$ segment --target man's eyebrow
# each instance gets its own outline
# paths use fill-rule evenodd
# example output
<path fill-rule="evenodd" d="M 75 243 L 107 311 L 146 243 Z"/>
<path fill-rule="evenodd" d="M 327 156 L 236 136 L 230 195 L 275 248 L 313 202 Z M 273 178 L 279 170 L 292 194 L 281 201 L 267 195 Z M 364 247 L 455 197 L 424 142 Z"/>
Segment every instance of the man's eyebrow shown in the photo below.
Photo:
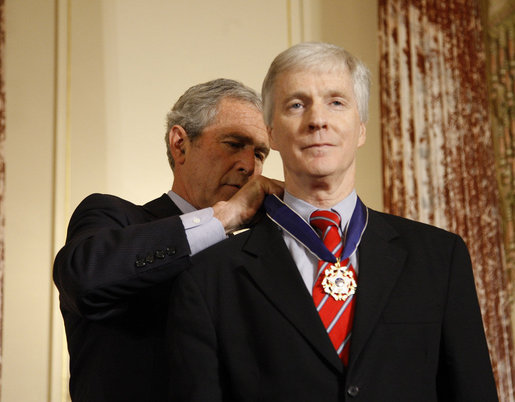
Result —
<path fill-rule="evenodd" d="M 328 92 L 327 96 L 332 97 L 338 97 L 346 99 L 352 99 L 352 94 L 339 90 L 333 90 Z"/>
<path fill-rule="evenodd" d="M 256 148 L 256 150 L 264 155 L 265 157 L 268 156 L 268 155 L 270 151 L 270 147 L 268 147 L 264 145 L 257 145 Z"/>
<path fill-rule="evenodd" d="M 296 91 L 285 96 L 283 100 L 284 103 L 288 103 L 290 101 L 294 99 L 301 99 L 301 100 L 310 96 L 308 93 L 302 90 L 296 90 Z M 347 99 L 352 97 L 344 91 L 339 89 L 331 89 L 327 91 L 323 94 L 323 95 L 327 97 L 338 97 L 345 98 Z"/>
<path fill-rule="evenodd" d="M 284 98 L 283 102 L 286 103 L 294 99 L 302 99 L 308 96 L 305 92 L 301 90 L 298 90 L 294 92 L 289 94 Z"/>
<path fill-rule="evenodd" d="M 261 142 L 257 144 L 251 136 L 235 132 L 233 133 L 229 133 L 224 135 L 221 139 L 224 140 L 231 139 L 250 145 L 255 145 L 255 147 L 257 151 L 262 153 L 266 156 L 270 153 L 270 148 L 265 144 Z"/>

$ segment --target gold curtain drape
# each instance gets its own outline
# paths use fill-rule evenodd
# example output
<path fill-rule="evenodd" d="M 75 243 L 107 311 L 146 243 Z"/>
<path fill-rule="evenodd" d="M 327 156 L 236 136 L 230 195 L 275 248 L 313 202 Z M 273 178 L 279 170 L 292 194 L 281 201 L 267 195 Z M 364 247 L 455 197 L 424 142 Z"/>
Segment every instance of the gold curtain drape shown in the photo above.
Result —
<path fill-rule="evenodd" d="M 509 284 L 506 278 L 494 154 L 488 116 L 488 91 L 486 79 L 486 56 L 480 11 L 479 0 L 379 0 L 381 122 L 384 174 L 384 206 L 388 212 L 433 224 L 461 235 L 468 245 L 474 267 L 475 279 L 495 375 L 501 401 L 513 401 L 514 393 L 513 345 L 510 319 Z"/>

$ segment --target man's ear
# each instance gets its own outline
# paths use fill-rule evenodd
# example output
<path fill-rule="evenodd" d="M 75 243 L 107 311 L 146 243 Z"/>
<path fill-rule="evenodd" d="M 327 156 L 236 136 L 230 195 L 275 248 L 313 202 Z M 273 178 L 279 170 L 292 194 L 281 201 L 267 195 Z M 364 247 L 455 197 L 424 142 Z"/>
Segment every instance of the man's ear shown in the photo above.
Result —
<path fill-rule="evenodd" d="M 273 131 L 273 127 L 271 126 L 267 126 L 267 129 L 268 137 L 271 149 L 276 150 L 277 150 L 274 138 Z"/>
<path fill-rule="evenodd" d="M 358 148 L 364 145 L 366 141 L 366 127 L 365 123 L 361 122 L 360 125 L 360 131 L 358 139 Z"/>
<path fill-rule="evenodd" d="M 178 125 L 174 125 L 170 130 L 169 137 L 169 147 L 174 160 L 176 165 L 184 163 L 186 156 L 186 150 L 189 145 L 189 138 L 186 132 L 183 127 Z"/>

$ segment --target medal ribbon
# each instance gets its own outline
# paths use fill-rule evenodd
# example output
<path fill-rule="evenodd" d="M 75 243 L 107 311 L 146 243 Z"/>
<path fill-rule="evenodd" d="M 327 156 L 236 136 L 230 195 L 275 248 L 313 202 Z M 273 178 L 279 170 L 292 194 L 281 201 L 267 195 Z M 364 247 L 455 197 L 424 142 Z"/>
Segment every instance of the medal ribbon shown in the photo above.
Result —
<path fill-rule="evenodd" d="M 268 217 L 278 225 L 285 230 L 321 260 L 327 261 L 333 263 L 337 261 L 336 257 L 329 251 L 311 225 L 275 195 L 269 195 L 265 197 L 264 206 Z M 368 210 L 358 196 L 356 204 L 346 231 L 344 248 L 341 257 L 341 261 L 344 261 L 354 253 L 359 244 L 368 222 Z"/>

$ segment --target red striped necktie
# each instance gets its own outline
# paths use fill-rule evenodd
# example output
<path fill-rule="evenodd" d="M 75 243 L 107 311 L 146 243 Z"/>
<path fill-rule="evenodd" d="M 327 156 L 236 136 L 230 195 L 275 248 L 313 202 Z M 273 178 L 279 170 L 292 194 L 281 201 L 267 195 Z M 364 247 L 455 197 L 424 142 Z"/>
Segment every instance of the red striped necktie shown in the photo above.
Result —
<path fill-rule="evenodd" d="M 343 362 L 347 367 L 349 358 L 351 330 L 353 320 L 355 300 L 354 294 L 337 294 L 336 298 L 326 292 L 323 283 L 326 278 L 335 286 L 343 275 L 339 274 L 335 276 L 330 273 L 336 271 L 345 272 L 344 276 L 355 283 L 356 274 L 348 258 L 340 263 L 342 268 L 334 271 L 334 266 L 330 262 L 319 260 L 318 266 L 317 277 L 312 293 L 314 302 L 318 312 L 336 351 Z M 328 250 L 334 254 L 338 261 L 342 253 L 343 246 L 340 225 L 340 217 L 336 212 L 325 210 L 318 210 L 313 212 L 310 218 L 310 224 L 318 230 L 323 241 Z M 328 279 L 328 275 L 333 277 Z"/>

